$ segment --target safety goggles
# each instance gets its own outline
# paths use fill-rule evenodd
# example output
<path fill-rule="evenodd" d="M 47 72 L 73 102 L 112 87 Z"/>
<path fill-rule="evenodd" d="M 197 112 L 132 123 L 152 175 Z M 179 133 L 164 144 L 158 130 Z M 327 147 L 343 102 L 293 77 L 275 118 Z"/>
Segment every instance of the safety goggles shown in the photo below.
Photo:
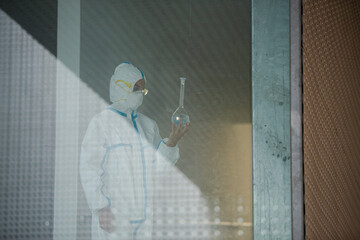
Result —
<path fill-rule="evenodd" d="M 133 91 L 136 93 L 140 93 L 141 92 L 144 96 L 148 94 L 148 90 L 146 89 L 141 90 Z"/>
<path fill-rule="evenodd" d="M 126 92 L 129 93 L 131 92 L 120 85 L 119 84 L 119 83 L 123 83 L 124 84 L 130 89 L 132 86 L 132 84 L 124 81 L 123 80 L 119 80 L 115 81 L 115 84 Z M 140 92 L 144 95 L 147 95 L 148 91 L 148 90 L 144 88 L 143 90 L 138 90 L 133 92 Z"/>

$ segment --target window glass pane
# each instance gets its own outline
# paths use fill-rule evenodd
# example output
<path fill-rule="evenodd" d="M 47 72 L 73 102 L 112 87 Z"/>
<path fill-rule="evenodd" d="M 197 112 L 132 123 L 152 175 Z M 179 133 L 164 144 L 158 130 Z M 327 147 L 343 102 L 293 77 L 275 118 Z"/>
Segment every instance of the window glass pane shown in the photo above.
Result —
<path fill-rule="evenodd" d="M 1 239 L 200 239 L 252 239 L 251 64 L 251 0 L 170 1 L 166 0 L 146 1 L 77 0 L 65 1 L 41 0 L 43 1 L 2 2 L 0 6 L 0 60 L 1 134 L 0 235 Z M 184 114 L 184 109 L 191 125 L 185 135 L 172 130 L 172 118 Z M 181 78 L 187 78 L 182 86 Z M 107 223 L 106 216 L 112 216 Z"/>

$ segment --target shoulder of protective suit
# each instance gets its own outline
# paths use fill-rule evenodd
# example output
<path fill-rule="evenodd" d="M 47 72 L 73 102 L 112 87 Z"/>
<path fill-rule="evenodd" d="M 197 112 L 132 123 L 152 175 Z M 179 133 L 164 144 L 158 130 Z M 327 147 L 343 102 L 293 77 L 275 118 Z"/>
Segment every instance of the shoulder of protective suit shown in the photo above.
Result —
<path fill-rule="evenodd" d="M 107 116 L 109 112 L 108 110 L 104 110 L 98 113 L 93 116 L 92 120 L 96 121 L 99 120 L 106 118 L 107 118 Z"/>
<path fill-rule="evenodd" d="M 144 114 L 138 112 L 137 114 L 138 114 L 139 119 L 142 119 L 140 120 L 146 122 L 155 126 L 156 124 L 156 122 L 152 119 Z"/>
<path fill-rule="evenodd" d="M 93 116 L 90 122 L 97 124 L 101 124 L 101 125 L 111 118 L 112 117 L 111 112 L 112 111 L 110 111 L 106 109 L 107 110 L 104 110 L 98 113 Z"/>

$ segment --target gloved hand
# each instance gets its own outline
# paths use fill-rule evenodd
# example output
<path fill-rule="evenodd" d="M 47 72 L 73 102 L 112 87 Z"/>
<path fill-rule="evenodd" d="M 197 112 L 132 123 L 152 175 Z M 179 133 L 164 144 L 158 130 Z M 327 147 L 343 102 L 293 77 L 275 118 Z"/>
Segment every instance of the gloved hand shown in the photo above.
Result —
<path fill-rule="evenodd" d="M 182 120 L 178 125 L 175 125 L 175 123 L 172 124 L 172 130 L 168 141 L 167 142 L 167 146 L 172 147 L 176 146 L 177 142 L 188 132 L 191 124 L 190 123 L 190 122 L 185 124 L 185 126 L 183 126 Z"/>
<path fill-rule="evenodd" d="M 98 211 L 99 221 L 100 227 L 107 232 L 110 233 L 114 231 L 114 227 L 112 223 L 115 218 L 112 212 L 111 213 L 111 209 L 106 207 L 106 208 L 101 209 Z"/>

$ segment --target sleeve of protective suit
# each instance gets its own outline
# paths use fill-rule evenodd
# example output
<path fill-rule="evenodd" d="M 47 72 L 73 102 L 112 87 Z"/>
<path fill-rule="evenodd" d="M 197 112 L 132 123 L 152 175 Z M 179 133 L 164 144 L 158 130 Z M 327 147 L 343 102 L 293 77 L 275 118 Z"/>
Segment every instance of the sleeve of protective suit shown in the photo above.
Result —
<path fill-rule="evenodd" d="M 104 132 L 101 125 L 99 121 L 94 118 L 90 123 L 82 143 L 80 159 L 80 173 L 81 181 L 86 197 L 89 207 L 92 211 L 96 211 L 107 206 L 108 204 L 106 197 L 102 194 L 101 190 L 102 182 L 101 176 L 102 172 L 102 163 L 106 152 L 106 148 L 104 146 L 105 141 L 105 137 Z"/>
<path fill-rule="evenodd" d="M 160 137 L 159 129 L 156 123 L 155 124 L 155 129 L 154 146 L 156 146 L 156 160 L 157 168 L 163 170 L 165 170 L 175 164 L 178 159 L 180 158 L 178 144 L 174 147 L 170 147 L 166 145 L 168 138 L 162 139 L 161 135 Z"/>

